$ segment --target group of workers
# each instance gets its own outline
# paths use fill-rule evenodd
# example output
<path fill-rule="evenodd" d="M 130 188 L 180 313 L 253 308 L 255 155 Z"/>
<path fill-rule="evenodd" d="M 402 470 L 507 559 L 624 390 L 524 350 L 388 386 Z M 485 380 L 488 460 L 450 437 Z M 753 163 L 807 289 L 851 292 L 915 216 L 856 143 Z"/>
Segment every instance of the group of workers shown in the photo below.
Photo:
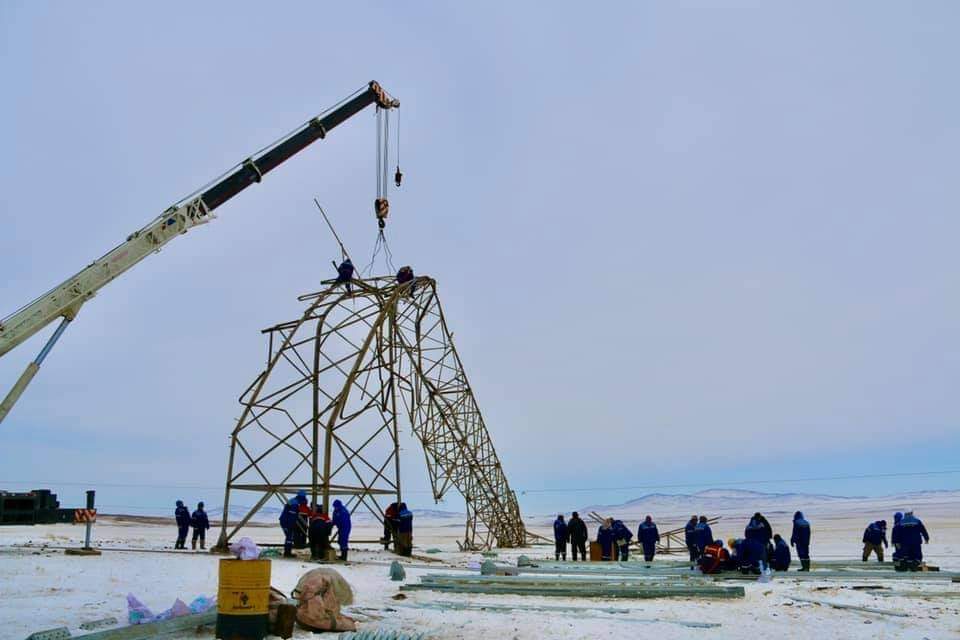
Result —
<path fill-rule="evenodd" d="M 343 284 L 348 294 L 353 292 L 351 285 L 355 271 L 355 267 L 349 258 L 345 258 L 337 267 L 337 277 L 334 284 Z M 403 285 L 414 280 L 414 273 L 412 267 L 408 266 L 403 266 L 398 271 L 396 275 L 396 281 L 398 285 Z M 411 284 L 409 294 L 413 296 L 415 284 Z"/>
<path fill-rule="evenodd" d="M 811 526 L 801 511 L 794 513 L 789 544 L 780 534 L 774 533 L 770 523 L 759 511 L 749 519 L 742 538 L 729 538 L 725 547 L 721 540 L 714 540 L 708 517 L 703 515 L 691 517 L 684 527 L 685 541 L 692 566 L 698 566 L 703 573 L 715 573 L 726 570 L 759 575 L 767 567 L 776 571 L 787 571 L 792 563 L 791 547 L 795 547 L 802 571 L 810 571 Z M 896 571 L 918 571 L 923 564 L 922 543 L 929 543 L 929 535 L 923 524 L 911 511 L 895 514 L 891 540 L 894 546 L 893 560 Z M 566 544 L 571 543 L 573 560 L 587 560 L 585 548 L 588 535 L 585 523 L 575 511 L 567 522 L 561 513 L 554 522 L 555 559 L 566 560 Z M 596 539 L 602 561 L 627 561 L 633 534 L 621 520 L 606 518 L 598 528 Z M 866 562 L 873 553 L 883 562 L 883 549 L 888 546 L 885 521 L 872 522 L 864 532 L 862 561 Z M 652 516 L 648 515 L 638 527 L 637 535 L 646 563 L 653 560 L 660 535 Z"/>
<path fill-rule="evenodd" d="M 198 503 L 196 510 L 191 514 L 182 500 L 177 500 L 175 504 L 175 518 L 178 530 L 175 549 L 185 549 L 186 540 L 189 529 L 193 527 L 192 542 L 192 549 L 196 549 L 199 540 L 200 549 L 205 549 L 205 531 L 210 528 L 209 520 L 202 501 Z"/>
<path fill-rule="evenodd" d="M 294 557 L 293 549 L 309 546 L 312 560 L 327 560 L 331 546 L 330 541 L 335 526 L 337 530 L 337 540 L 340 560 L 346 561 L 348 556 L 349 538 L 352 525 L 350 512 L 340 500 L 334 500 L 332 517 L 327 514 L 323 506 L 319 504 L 311 508 L 305 490 L 299 490 L 296 495 L 287 502 L 280 514 L 279 521 L 284 534 L 284 557 Z"/>

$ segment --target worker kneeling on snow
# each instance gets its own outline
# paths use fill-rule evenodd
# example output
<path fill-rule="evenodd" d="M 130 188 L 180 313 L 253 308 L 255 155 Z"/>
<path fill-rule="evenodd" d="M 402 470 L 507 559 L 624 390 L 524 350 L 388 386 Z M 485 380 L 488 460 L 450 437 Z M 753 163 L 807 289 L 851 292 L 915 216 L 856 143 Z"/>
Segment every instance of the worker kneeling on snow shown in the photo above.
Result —
<path fill-rule="evenodd" d="M 722 541 L 717 540 L 704 547 L 704 551 L 698 562 L 701 572 L 705 574 L 714 574 L 737 567 L 731 565 L 731 558 L 730 554 L 724 547 Z M 734 540 L 730 539 L 732 549 Z"/>

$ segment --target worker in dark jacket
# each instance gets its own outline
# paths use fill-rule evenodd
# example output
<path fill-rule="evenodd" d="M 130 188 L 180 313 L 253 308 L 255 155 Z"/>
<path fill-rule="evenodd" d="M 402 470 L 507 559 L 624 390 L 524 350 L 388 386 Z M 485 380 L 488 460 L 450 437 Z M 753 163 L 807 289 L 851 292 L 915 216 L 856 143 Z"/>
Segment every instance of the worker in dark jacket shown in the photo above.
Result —
<path fill-rule="evenodd" d="M 614 555 L 616 559 L 618 556 L 620 561 L 628 562 L 629 552 L 629 546 L 632 539 L 633 535 L 629 528 L 620 520 L 615 520 L 613 526 L 616 548 Z M 619 556 L 616 552 L 619 551 Z"/>
<path fill-rule="evenodd" d="M 685 537 L 685 544 L 689 553 L 691 563 L 695 563 L 698 557 L 698 542 L 696 530 L 698 519 L 694 514 L 684 527 Z"/>
<path fill-rule="evenodd" d="M 730 566 L 744 574 L 751 574 L 758 575 L 761 573 L 760 566 L 760 548 L 759 543 L 743 538 L 735 539 L 731 537 L 728 541 L 728 546 L 730 550 Z"/>
<path fill-rule="evenodd" d="M 922 521 L 915 517 L 912 511 L 906 511 L 900 523 L 901 529 L 900 535 L 903 559 L 908 569 L 915 570 L 919 569 L 923 560 L 922 547 L 923 542 L 929 543 L 929 535 Z"/>
<path fill-rule="evenodd" d="M 310 513 L 309 532 L 309 542 L 311 553 L 311 559 L 315 561 L 323 560 L 327 560 L 328 556 L 327 552 L 330 548 L 330 536 L 333 526 L 329 518 L 324 511 L 322 505 L 318 505 L 316 509 Z"/>
<path fill-rule="evenodd" d="M 788 571 L 791 561 L 791 557 L 790 548 L 779 534 L 774 534 L 774 549 L 773 556 L 771 560 L 771 568 L 776 571 Z"/>
<path fill-rule="evenodd" d="M 408 508 L 406 502 L 400 502 L 398 506 L 397 525 L 397 542 L 395 546 L 396 553 L 408 557 L 412 555 L 413 514 Z"/>
<path fill-rule="evenodd" d="M 176 500 L 175 516 L 178 532 L 175 549 L 185 549 L 185 544 L 191 521 L 191 515 L 189 511 L 185 506 L 182 500 Z"/>
<path fill-rule="evenodd" d="M 579 551 L 581 561 L 586 561 L 588 558 L 586 554 L 586 542 L 588 538 L 588 533 L 587 528 L 584 522 L 579 516 L 577 512 L 573 512 L 571 518 L 568 523 L 568 533 L 571 545 L 572 556 L 572 560 L 576 562 Z"/>
<path fill-rule="evenodd" d="M 705 515 L 701 515 L 695 530 L 697 542 L 698 557 L 702 555 L 706 546 L 713 543 L 714 541 L 712 530 Z"/>
<path fill-rule="evenodd" d="M 751 563 L 756 563 L 758 568 L 762 569 L 762 565 L 768 562 L 767 546 L 772 538 L 771 534 L 768 538 L 769 528 L 769 524 L 761 514 L 757 513 L 750 520 L 745 528 L 744 534 L 745 544 L 745 555 L 750 558 Z"/>
<path fill-rule="evenodd" d="M 555 560 L 566 559 L 566 551 L 569 535 L 568 526 L 564 519 L 563 514 L 559 514 L 553 524 L 555 544 Z"/>
<path fill-rule="evenodd" d="M 660 539 L 658 529 L 651 516 L 647 515 L 642 523 L 639 525 L 637 537 L 642 546 L 645 560 L 647 562 L 653 561 L 656 551 L 656 545 Z"/>
<path fill-rule="evenodd" d="M 876 553 L 879 562 L 883 562 L 884 548 L 889 546 L 887 541 L 886 530 L 886 521 L 882 520 L 871 523 L 865 530 L 862 539 L 864 545 L 862 557 L 862 562 L 867 562 L 871 553 Z"/>
<path fill-rule="evenodd" d="M 902 559 L 902 528 L 901 524 L 903 517 L 903 513 L 897 511 L 894 515 L 894 523 L 891 531 L 890 542 L 894 546 L 894 551 L 892 555 L 892 559 L 895 564 Z"/>
<path fill-rule="evenodd" d="M 201 549 L 205 549 L 205 531 L 210 528 L 208 517 L 204 509 L 204 502 L 199 502 L 197 508 L 191 516 L 191 526 L 193 527 L 192 544 L 192 548 L 196 549 L 197 542 L 199 538 Z"/>
<path fill-rule="evenodd" d="M 398 285 L 401 286 L 414 280 L 414 273 L 411 266 L 404 266 L 397 272 L 396 279 Z M 415 283 L 410 285 L 409 296 L 414 294 Z"/>
<path fill-rule="evenodd" d="M 345 287 L 348 293 L 352 293 L 351 283 L 355 269 L 350 259 L 347 258 L 337 267 L 338 275 L 336 279 L 336 284 L 345 284 Z"/>
<path fill-rule="evenodd" d="M 333 504 L 334 509 L 332 519 L 333 524 L 338 528 L 338 544 L 340 551 L 340 560 L 346 562 L 348 555 L 348 551 L 349 537 L 351 529 L 351 518 L 350 513 L 338 498 Z"/>
<path fill-rule="evenodd" d="M 293 557 L 292 551 L 294 543 L 294 529 L 298 523 L 298 505 L 295 498 L 291 498 L 283 508 L 279 517 L 279 522 L 284 534 L 284 557 Z"/>
<path fill-rule="evenodd" d="M 811 530 L 809 522 L 804 517 L 802 512 L 798 511 L 794 513 L 793 522 L 793 527 L 791 537 L 791 546 L 795 546 L 801 563 L 801 567 L 798 571 L 810 571 L 810 566 L 809 547 L 811 536 Z"/>
<path fill-rule="evenodd" d="M 399 502 L 392 502 L 387 508 L 384 513 L 383 526 L 383 535 L 380 541 L 384 546 L 384 550 L 387 550 L 392 539 L 395 540 L 396 534 L 396 528 L 398 524 L 398 514 Z"/>
<path fill-rule="evenodd" d="M 613 522 L 611 518 L 607 518 L 599 528 L 596 540 L 600 546 L 601 552 L 601 560 L 606 561 L 611 561 L 613 557 L 615 541 L 615 537 L 613 529 Z"/>

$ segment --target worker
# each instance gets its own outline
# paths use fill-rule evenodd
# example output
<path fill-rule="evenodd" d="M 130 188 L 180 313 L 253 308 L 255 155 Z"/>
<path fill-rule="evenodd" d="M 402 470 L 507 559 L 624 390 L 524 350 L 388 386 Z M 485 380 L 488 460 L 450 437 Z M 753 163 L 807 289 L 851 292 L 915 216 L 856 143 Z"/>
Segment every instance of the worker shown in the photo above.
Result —
<path fill-rule="evenodd" d="M 309 526 L 309 540 L 311 555 L 311 559 L 315 561 L 326 560 L 328 556 L 328 551 L 330 548 L 330 535 L 332 531 L 332 523 L 321 505 L 318 505 L 316 509 L 311 512 Z"/>
<path fill-rule="evenodd" d="M 294 543 L 294 530 L 297 525 L 298 519 L 298 505 L 295 498 L 291 498 L 283 508 L 279 517 L 279 522 L 284 534 L 284 557 L 293 557 L 292 551 Z"/>
<path fill-rule="evenodd" d="M 809 522 L 804 517 L 802 512 L 798 511 L 794 513 L 793 522 L 793 526 L 790 544 L 796 547 L 798 558 L 800 559 L 801 567 L 798 571 L 810 571 L 810 564 L 809 547 L 811 536 L 811 530 Z"/>
<path fill-rule="evenodd" d="M 890 541 L 894 548 L 892 559 L 896 568 L 898 563 L 903 559 L 902 540 L 902 527 L 901 523 L 903 518 L 903 512 L 896 512 L 894 515 L 894 523 L 891 532 Z"/>
<path fill-rule="evenodd" d="M 639 525 L 637 537 L 642 547 L 645 561 L 649 562 L 653 561 L 656 551 L 656 544 L 660 541 L 660 537 L 657 526 L 652 519 L 652 516 L 647 515 L 642 523 Z"/>
<path fill-rule="evenodd" d="M 344 284 L 348 294 L 352 292 L 351 283 L 355 269 L 350 259 L 347 258 L 337 267 L 338 275 L 335 282 L 337 284 Z"/>
<path fill-rule="evenodd" d="M 698 557 L 702 555 L 707 545 L 712 544 L 714 540 L 712 530 L 705 515 L 701 515 L 695 529 L 697 548 L 697 553 Z"/>
<path fill-rule="evenodd" d="M 408 557 L 412 555 L 412 544 L 413 514 L 408 508 L 405 502 L 400 502 L 398 506 L 397 525 L 396 523 L 397 535 L 397 541 L 395 545 L 395 551 L 400 555 Z"/>
<path fill-rule="evenodd" d="M 775 534 L 773 538 L 774 542 L 774 549 L 773 556 L 770 563 L 773 570 L 778 571 L 788 571 L 791 561 L 791 557 L 790 548 L 779 534 Z"/>
<path fill-rule="evenodd" d="M 616 547 L 614 554 L 615 559 L 626 562 L 629 556 L 629 545 L 633 537 L 633 535 L 629 528 L 620 520 L 614 520 L 613 524 L 613 528 Z"/>
<path fill-rule="evenodd" d="M 333 524 L 338 528 L 338 544 L 340 551 L 340 560 L 346 562 L 348 555 L 348 550 L 349 536 L 351 528 L 351 520 L 350 513 L 338 498 L 333 504 L 334 509 L 332 519 Z"/>
<path fill-rule="evenodd" d="M 399 504 L 398 502 L 394 502 L 389 505 L 384 513 L 383 526 L 383 537 L 379 540 L 384 546 L 384 550 L 387 550 L 392 538 L 395 539 Z"/>
<path fill-rule="evenodd" d="M 750 565 L 751 569 L 756 565 L 761 571 L 764 565 L 769 561 L 767 547 L 772 537 L 769 523 L 758 511 L 750 520 L 745 528 L 744 534 L 745 542 L 745 554 L 750 560 Z"/>
<path fill-rule="evenodd" d="M 200 542 L 200 549 L 205 549 L 205 531 L 210 528 L 209 518 L 204 510 L 204 504 L 202 501 L 198 503 L 197 508 L 191 516 L 191 526 L 193 527 L 192 544 L 192 548 L 196 549 L 198 538 Z"/>
<path fill-rule="evenodd" d="M 862 556 L 862 561 L 867 562 L 872 552 L 875 553 L 879 562 L 883 562 L 884 548 L 889 546 L 887 541 L 886 530 L 886 520 L 881 520 L 869 524 L 865 530 L 862 539 L 864 546 Z"/>
<path fill-rule="evenodd" d="M 689 553 L 691 563 L 695 563 L 698 557 L 698 549 L 696 527 L 698 523 L 698 518 L 694 514 L 684 527 L 685 537 L 685 543 Z"/>
<path fill-rule="evenodd" d="M 613 521 L 611 518 L 606 518 L 601 525 L 598 530 L 596 541 L 600 547 L 602 561 L 611 561 L 613 557 L 614 540 Z"/>
<path fill-rule="evenodd" d="M 727 540 L 730 551 L 730 558 L 731 568 L 739 571 L 743 574 L 751 574 L 758 575 L 762 572 L 760 567 L 762 548 L 758 542 L 743 538 L 731 538 Z"/>
<path fill-rule="evenodd" d="M 586 553 L 586 542 L 588 538 L 588 533 L 587 528 L 584 522 L 579 516 L 578 512 L 574 511 L 568 523 L 568 533 L 571 545 L 572 560 L 576 561 L 579 553 L 582 562 L 588 559 Z"/>
<path fill-rule="evenodd" d="M 704 550 L 697 562 L 702 573 L 707 574 L 715 574 L 729 568 L 730 558 L 730 554 L 724 547 L 722 541 L 716 540 L 705 546 Z"/>
<path fill-rule="evenodd" d="M 176 522 L 178 528 L 178 532 L 175 549 L 185 549 L 185 544 L 191 521 L 191 515 L 189 511 L 185 506 L 182 500 L 176 500 L 175 516 Z"/>
<path fill-rule="evenodd" d="M 307 537 L 310 524 L 310 518 L 312 511 L 310 507 L 305 489 L 299 489 L 294 499 L 297 507 L 297 512 L 296 523 L 293 529 L 293 545 L 295 549 L 305 549 L 308 545 Z"/>
<path fill-rule="evenodd" d="M 569 530 L 563 514 L 558 514 L 553 524 L 554 537 L 555 541 L 555 560 L 566 560 L 566 553 L 567 543 L 569 539 Z"/>
<path fill-rule="evenodd" d="M 915 517 L 912 510 L 905 512 L 903 518 L 900 523 L 901 529 L 900 535 L 903 559 L 901 563 L 902 567 L 911 570 L 920 570 L 923 558 L 922 547 L 923 542 L 929 543 L 929 535 L 922 521 Z"/>
<path fill-rule="evenodd" d="M 410 266 L 403 266 L 397 273 L 396 278 L 397 284 L 401 286 L 414 280 L 414 272 Z M 413 296 L 415 284 L 410 284 L 409 295 Z"/>

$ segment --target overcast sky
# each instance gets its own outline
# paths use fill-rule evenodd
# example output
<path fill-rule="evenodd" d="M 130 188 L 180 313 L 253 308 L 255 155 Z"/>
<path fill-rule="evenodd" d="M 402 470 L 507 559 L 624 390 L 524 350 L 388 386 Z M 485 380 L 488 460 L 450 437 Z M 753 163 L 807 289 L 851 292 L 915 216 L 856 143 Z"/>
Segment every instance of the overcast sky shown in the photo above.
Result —
<path fill-rule="evenodd" d="M 403 188 L 392 194 L 388 237 L 396 260 L 437 279 L 449 323 L 506 472 L 528 512 L 618 502 L 653 490 L 688 491 L 743 482 L 960 469 L 960 259 L 957 255 L 960 148 L 960 4 L 954 2 L 490 3 L 0 2 L 0 176 L 0 315 L 13 311 L 103 254 L 182 196 L 374 78 L 401 100 Z M 216 222 L 181 237 L 110 285 L 85 306 L 1 430 L 0 487 L 50 486 L 74 502 L 88 483 L 99 488 L 104 508 L 163 509 L 176 498 L 220 503 L 231 429 L 240 412 L 237 398 L 261 369 L 265 347 L 260 328 L 300 315 L 297 294 L 318 289 L 338 251 L 311 201 L 321 200 L 351 251 L 368 262 L 375 238 L 373 110 L 361 114 L 221 208 Z M 893 478 L 736 485 L 741 488 L 856 494 L 957 487 L 960 473 Z M 412 439 L 406 443 L 403 478 L 412 504 L 430 508 L 421 453 Z M 3 394 L 49 336 L 49 329 L 0 359 Z"/>

